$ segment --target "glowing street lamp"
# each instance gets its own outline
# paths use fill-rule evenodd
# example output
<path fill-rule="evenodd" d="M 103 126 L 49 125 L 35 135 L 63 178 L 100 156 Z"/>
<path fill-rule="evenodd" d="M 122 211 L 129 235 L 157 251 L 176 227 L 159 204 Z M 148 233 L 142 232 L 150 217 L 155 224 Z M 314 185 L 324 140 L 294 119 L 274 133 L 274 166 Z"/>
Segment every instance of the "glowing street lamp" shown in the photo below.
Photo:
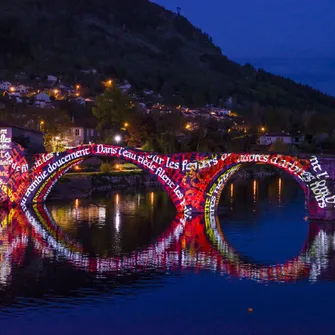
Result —
<path fill-rule="evenodd" d="M 106 80 L 108 81 L 104 82 L 105 87 L 111 87 L 113 82 L 111 81 L 113 80 Z"/>
<path fill-rule="evenodd" d="M 44 121 L 42 120 L 41 119 L 39 124 L 40 126 L 40 131 L 44 130 L 43 129 Z"/>
<path fill-rule="evenodd" d="M 126 129 L 129 125 L 129 123 L 127 122 L 126 123 L 125 121 L 124 126 Z"/>
<path fill-rule="evenodd" d="M 120 135 L 116 135 L 114 138 L 114 140 L 115 140 L 118 145 L 121 140 L 121 136 Z"/>
<path fill-rule="evenodd" d="M 265 127 L 263 125 L 261 128 L 262 133 L 263 132 L 265 132 Z"/>
<path fill-rule="evenodd" d="M 10 92 L 14 92 L 15 91 L 15 87 L 12 86 L 9 88 Z"/>
<path fill-rule="evenodd" d="M 61 137 L 57 136 L 55 137 L 56 143 L 56 152 L 58 152 L 59 144 L 58 145 L 60 138 Z"/>

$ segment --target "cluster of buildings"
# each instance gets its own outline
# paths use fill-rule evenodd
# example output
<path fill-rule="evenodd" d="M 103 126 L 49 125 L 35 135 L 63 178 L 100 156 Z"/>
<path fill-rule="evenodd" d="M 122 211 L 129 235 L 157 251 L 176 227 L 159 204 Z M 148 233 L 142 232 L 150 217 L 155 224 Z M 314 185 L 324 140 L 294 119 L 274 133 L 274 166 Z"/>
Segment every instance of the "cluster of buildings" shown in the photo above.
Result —
<path fill-rule="evenodd" d="M 94 103 L 94 98 L 85 98 L 81 96 L 81 89 L 80 85 L 73 86 L 61 84 L 57 77 L 50 75 L 43 81 L 30 85 L 15 82 L 5 81 L 0 82 L 0 95 L 14 100 L 16 104 L 28 104 L 38 108 L 45 109 L 52 109 L 57 108 L 62 101 L 66 100 L 83 106 Z M 72 123 L 66 134 L 60 134 L 60 136 L 55 136 L 53 148 L 57 149 L 57 146 L 74 147 L 81 144 L 95 141 L 99 135 L 96 129 L 97 124 L 96 120 L 93 116 L 89 119 L 80 117 L 72 118 Z M 43 152 L 44 148 L 43 132 L 43 125 L 44 121 L 42 120 L 37 130 L 23 128 L 4 122 L 0 122 L 0 127 L 11 128 L 15 138 L 21 137 L 28 139 L 29 145 L 29 150 L 33 152 Z M 0 109 L 2 104 L 0 103 Z"/>
<path fill-rule="evenodd" d="M 41 84 L 29 85 L 4 81 L 0 82 L 0 93 L 4 96 L 6 95 L 10 98 L 14 99 L 16 103 L 28 103 L 40 108 L 54 108 L 56 101 L 68 99 L 84 106 L 87 103 L 91 103 L 95 100 L 92 98 L 85 98 L 81 96 L 81 89 L 80 85 L 70 86 L 59 83 L 57 78 L 52 75 L 48 76 L 46 81 L 41 82 Z"/>
<path fill-rule="evenodd" d="M 231 110 L 232 103 L 232 99 L 228 99 L 224 109 L 223 107 L 208 106 L 201 108 L 189 108 L 186 106 L 175 106 L 167 105 L 161 102 L 152 103 L 147 101 L 162 101 L 161 97 L 152 91 L 146 90 L 142 92 L 141 97 L 131 93 L 132 86 L 126 81 L 118 84 L 118 87 L 125 93 L 129 94 L 133 100 L 137 102 L 140 108 L 145 112 L 149 114 L 157 113 L 162 114 L 176 112 L 181 114 L 184 118 L 188 120 L 185 128 L 191 131 L 202 125 L 200 120 L 212 120 L 220 122 L 220 130 L 229 133 L 235 131 L 241 133 L 249 133 L 244 120 Z M 95 97 L 84 97 L 85 88 L 78 84 L 73 86 L 62 84 L 58 78 L 52 75 L 48 75 L 45 80 L 36 81 L 36 84 L 28 85 L 18 82 L 0 81 L 0 95 L 7 96 L 12 99 L 17 103 L 28 103 L 39 108 L 56 108 L 60 102 L 66 100 L 88 108 L 94 105 Z M 72 122 L 67 134 L 58 137 L 56 136 L 54 140 L 54 149 L 59 145 L 68 148 L 99 141 L 100 135 L 96 129 L 97 125 L 97 121 L 93 116 L 89 117 L 72 116 Z M 286 144 L 293 144 L 297 145 L 305 140 L 303 136 L 292 136 L 283 132 L 274 134 L 267 134 L 263 128 L 256 143 L 261 147 L 265 149 L 278 140 Z M 14 126 L 0 124 L 0 127 L 11 127 L 16 129 L 15 132 L 30 138 L 33 145 L 40 150 L 43 142 L 43 132 L 25 129 Z M 105 87 L 111 85 L 111 80 L 105 82 Z M 40 126 L 39 130 L 43 130 Z"/>

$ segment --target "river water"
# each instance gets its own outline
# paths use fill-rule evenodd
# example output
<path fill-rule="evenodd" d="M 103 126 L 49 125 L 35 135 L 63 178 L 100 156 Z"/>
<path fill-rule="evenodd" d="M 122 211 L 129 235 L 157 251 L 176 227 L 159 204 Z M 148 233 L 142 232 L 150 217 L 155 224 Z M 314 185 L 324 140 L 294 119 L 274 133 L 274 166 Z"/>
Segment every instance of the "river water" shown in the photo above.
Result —
<path fill-rule="evenodd" d="M 199 216 L 189 220 L 177 215 L 167 196 L 158 190 L 141 193 L 128 191 L 94 196 L 90 199 L 51 203 L 23 211 L 18 208 L 1 214 L 0 247 L 0 334 L 222 334 L 333 334 L 333 302 L 335 295 L 335 275 L 334 240 L 335 224 L 310 222 L 305 211 L 304 193 L 292 179 L 276 177 L 264 180 L 246 180 L 227 185 L 221 196 L 218 217 L 204 218 Z"/>

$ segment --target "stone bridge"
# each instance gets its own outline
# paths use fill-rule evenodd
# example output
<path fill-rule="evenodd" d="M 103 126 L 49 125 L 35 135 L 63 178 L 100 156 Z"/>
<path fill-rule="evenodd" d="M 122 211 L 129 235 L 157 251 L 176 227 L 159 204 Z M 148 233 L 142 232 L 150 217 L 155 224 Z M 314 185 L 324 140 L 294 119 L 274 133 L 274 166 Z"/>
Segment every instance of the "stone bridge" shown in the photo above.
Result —
<path fill-rule="evenodd" d="M 178 212 L 190 217 L 196 213 L 212 214 L 216 212 L 221 192 L 231 176 L 245 165 L 256 164 L 268 164 L 284 171 L 300 184 L 305 194 L 305 205 L 311 219 L 335 220 L 335 158 L 312 155 L 288 155 L 273 153 L 180 153 L 165 155 L 137 150 L 133 148 L 103 144 L 84 145 L 62 152 L 43 154 L 30 157 L 25 155 L 23 148 L 13 142 L 9 144 L 3 143 L 0 136 L 1 145 L 0 150 L 1 157 L 0 165 L 1 200 L 6 203 L 21 205 L 24 209 L 27 204 L 44 202 L 56 182 L 70 169 L 84 160 L 91 157 L 115 157 L 134 164 L 157 179 L 161 186 L 169 195 Z"/>

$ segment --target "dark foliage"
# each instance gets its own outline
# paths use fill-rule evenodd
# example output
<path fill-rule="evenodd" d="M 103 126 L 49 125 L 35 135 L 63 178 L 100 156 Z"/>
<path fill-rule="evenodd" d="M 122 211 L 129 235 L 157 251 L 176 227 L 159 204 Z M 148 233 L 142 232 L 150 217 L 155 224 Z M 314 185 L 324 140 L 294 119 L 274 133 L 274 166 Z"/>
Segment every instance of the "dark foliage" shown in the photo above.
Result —
<path fill-rule="evenodd" d="M 82 69 L 95 68 L 102 74 L 109 75 L 113 74 L 119 78 L 129 80 L 136 89 L 148 88 L 160 93 L 169 101 L 176 101 L 190 105 L 216 103 L 232 96 L 238 110 L 242 112 L 250 111 L 254 102 L 258 102 L 261 107 L 287 108 L 300 113 L 306 111 L 329 112 L 334 106 L 334 99 L 311 88 L 261 70 L 256 70 L 250 65 L 241 66 L 231 61 L 221 53 L 221 49 L 214 45 L 210 37 L 193 26 L 185 17 L 173 13 L 147 0 L 70 0 L 3 0 L 1 4 L 0 19 L 0 68 L 9 69 L 13 71 L 24 70 L 30 73 L 41 74 L 51 73 L 73 76 Z"/>

